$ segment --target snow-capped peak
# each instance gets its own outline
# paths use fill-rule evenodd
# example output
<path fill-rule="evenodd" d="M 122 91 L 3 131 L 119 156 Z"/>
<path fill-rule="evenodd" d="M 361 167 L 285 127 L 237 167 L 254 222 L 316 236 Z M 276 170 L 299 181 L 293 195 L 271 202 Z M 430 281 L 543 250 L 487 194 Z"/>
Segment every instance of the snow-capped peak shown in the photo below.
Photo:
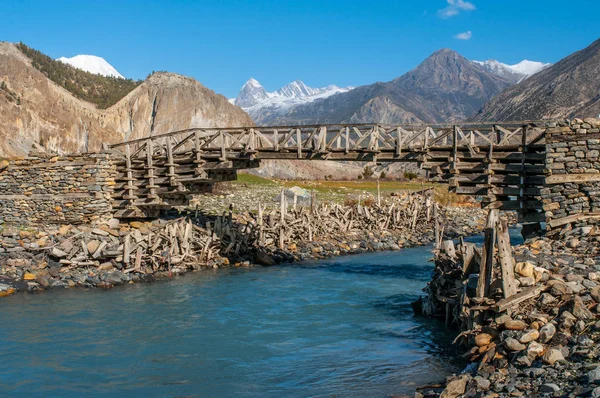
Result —
<path fill-rule="evenodd" d="M 249 86 L 250 87 L 262 87 L 262 86 L 256 79 L 252 78 L 250 78 L 244 85 L 243 87 Z"/>
<path fill-rule="evenodd" d="M 515 71 L 519 73 L 526 74 L 524 75 L 530 76 L 550 66 L 550 63 L 545 63 L 534 61 L 524 60 L 514 65 L 508 66 Z"/>
<path fill-rule="evenodd" d="M 471 61 L 487 71 L 506 78 L 514 83 L 516 83 L 550 66 L 552 64 L 533 61 L 524 60 L 514 65 L 510 65 L 502 63 L 496 60 L 491 59 L 487 61 Z"/>
<path fill-rule="evenodd" d="M 274 92 L 267 92 L 256 79 L 250 78 L 243 86 L 233 103 L 247 110 L 252 107 L 274 107 L 278 108 L 290 106 L 303 102 L 311 102 L 316 99 L 323 98 L 352 89 L 354 87 L 341 88 L 335 85 L 331 85 L 321 88 L 312 88 L 300 80 L 296 80 L 282 87 Z"/>
<path fill-rule="evenodd" d="M 61 57 L 56 60 L 70 65 L 76 68 L 95 74 L 123 78 L 121 74 L 105 60 L 100 57 L 92 55 L 78 55 L 71 58 Z"/>

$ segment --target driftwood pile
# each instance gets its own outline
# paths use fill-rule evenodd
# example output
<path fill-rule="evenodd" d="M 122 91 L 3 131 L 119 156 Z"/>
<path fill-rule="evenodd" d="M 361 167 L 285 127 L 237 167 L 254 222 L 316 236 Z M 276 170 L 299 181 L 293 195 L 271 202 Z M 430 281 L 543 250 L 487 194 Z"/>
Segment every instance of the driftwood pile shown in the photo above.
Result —
<path fill-rule="evenodd" d="M 257 214 L 249 221 L 258 232 L 258 245 L 262 247 L 276 246 L 282 250 L 289 244 L 303 241 L 308 242 L 312 241 L 316 238 L 339 236 L 355 231 L 380 231 L 404 229 L 409 230 L 415 230 L 418 226 L 423 227 L 431 224 L 434 219 L 441 225 L 437 216 L 441 213 L 439 204 L 433 200 L 433 189 L 393 196 L 384 203 L 374 203 L 369 207 L 359 200 L 352 206 L 346 206 L 324 203 L 316 204 L 312 201 L 311 206 L 289 209 L 286 201 L 282 199 L 279 209 L 265 212 L 266 206 L 260 204 Z"/>
<path fill-rule="evenodd" d="M 600 383 L 600 367 L 597 363 L 600 348 L 596 348 L 600 337 L 600 325 L 597 314 L 600 309 L 600 278 L 593 267 L 573 267 L 574 256 L 562 266 L 540 267 L 529 261 L 516 262 L 510 243 L 506 221 L 498 219 L 498 211 L 492 210 L 489 215 L 482 249 L 466 241 L 456 245 L 451 241 L 442 242 L 436 254 L 436 266 L 432 280 L 424 290 L 428 295 L 414 307 L 425 315 L 439 317 L 460 330 L 455 342 L 467 349 L 463 356 L 471 362 L 460 376 L 449 378 L 445 384 L 421 387 L 415 397 L 459 396 L 482 396 L 484 392 L 498 394 L 489 396 L 539 396 L 548 393 L 552 396 L 588 396 Z M 545 244 L 541 239 L 530 246 L 538 248 Z M 594 264 L 594 260 L 586 259 L 587 264 Z"/>
<path fill-rule="evenodd" d="M 114 267 L 124 272 L 153 273 L 159 271 L 171 271 L 173 267 L 186 268 L 195 268 L 217 257 L 233 257 L 264 250 L 286 249 L 290 244 L 340 236 L 353 231 L 379 231 L 405 229 L 412 230 L 425 228 L 439 218 L 440 209 L 433 199 L 431 189 L 395 197 L 384 204 L 367 206 L 360 202 L 353 206 L 322 203 L 288 210 L 284 199 L 279 209 L 267 212 L 262 204 L 256 213 L 246 213 L 234 216 L 232 209 L 220 216 L 212 217 L 191 214 L 174 220 L 150 223 L 133 222 L 129 225 L 104 225 L 94 228 L 67 226 L 56 236 L 55 243 L 41 248 L 48 257 L 66 267 Z"/>
<path fill-rule="evenodd" d="M 121 270 L 125 273 L 133 272 L 148 273 L 171 270 L 173 266 L 178 266 L 182 264 L 204 264 L 219 252 L 220 240 L 213 234 L 195 224 L 188 218 L 181 218 L 161 224 L 150 224 L 134 222 L 130 229 L 113 229 L 108 226 L 102 226 L 89 230 L 85 228 L 66 227 L 63 239 L 55 245 L 46 249 L 48 256 L 57 261 L 64 267 L 106 266 L 111 265 Z"/>

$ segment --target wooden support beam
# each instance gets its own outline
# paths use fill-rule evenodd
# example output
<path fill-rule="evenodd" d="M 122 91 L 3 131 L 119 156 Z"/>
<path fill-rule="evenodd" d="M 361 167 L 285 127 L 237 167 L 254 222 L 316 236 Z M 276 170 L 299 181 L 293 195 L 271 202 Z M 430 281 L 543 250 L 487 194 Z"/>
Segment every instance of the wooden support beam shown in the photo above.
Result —
<path fill-rule="evenodd" d="M 506 221 L 498 222 L 498 252 L 501 269 L 503 293 L 505 299 L 517 294 L 517 286 L 514 274 L 514 270 L 515 262 L 512 253 L 512 248 L 509 235 L 508 226 Z"/>

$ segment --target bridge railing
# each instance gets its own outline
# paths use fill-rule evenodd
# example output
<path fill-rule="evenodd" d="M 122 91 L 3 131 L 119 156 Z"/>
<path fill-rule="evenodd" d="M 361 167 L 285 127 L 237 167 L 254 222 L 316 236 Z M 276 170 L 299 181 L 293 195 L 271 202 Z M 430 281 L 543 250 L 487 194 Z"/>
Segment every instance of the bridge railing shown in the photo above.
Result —
<path fill-rule="evenodd" d="M 188 129 L 115 144 L 110 147 L 125 159 L 148 159 L 156 156 L 170 158 L 184 154 L 196 156 L 198 160 L 222 160 L 250 157 L 262 159 L 311 159 L 317 157 L 339 160 L 359 160 L 355 154 L 368 155 L 375 158 L 380 155 L 382 161 L 406 161 L 411 159 L 401 155 L 408 153 L 425 153 L 433 149 L 445 148 L 467 150 L 473 154 L 485 149 L 539 144 L 543 141 L 544 129 L 531 122 L 514 122 L 499 124 L 430 125 L 399 125 L 357 124 L 327 125 Z"/>

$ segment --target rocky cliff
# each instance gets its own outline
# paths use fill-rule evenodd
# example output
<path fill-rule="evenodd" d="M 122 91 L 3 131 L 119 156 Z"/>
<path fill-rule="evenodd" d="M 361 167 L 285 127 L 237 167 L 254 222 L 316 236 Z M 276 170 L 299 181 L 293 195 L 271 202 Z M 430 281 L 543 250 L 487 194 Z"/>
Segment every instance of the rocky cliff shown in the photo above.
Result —
<path fill-rule="evenodd" d="M 100 110 L 94 105 L 74 97 L 70 92 L 52 82 L 41 72 L 32 66 L 31 61 L 11 43 L 1 42 L 0 47 L 0 134 L 0 156 L 22 156 L 40 147 L 61 153 L 100 150 L 102 144 L 164 133 L 169 131 L 194 127 L 205 127 L 253 125 L 252 120 L 242 109 L 229 103 L 226 98 L 213 92 L 194 79 L 171 73 L 155 73 L 113 106 L 105 110 Z"/>

